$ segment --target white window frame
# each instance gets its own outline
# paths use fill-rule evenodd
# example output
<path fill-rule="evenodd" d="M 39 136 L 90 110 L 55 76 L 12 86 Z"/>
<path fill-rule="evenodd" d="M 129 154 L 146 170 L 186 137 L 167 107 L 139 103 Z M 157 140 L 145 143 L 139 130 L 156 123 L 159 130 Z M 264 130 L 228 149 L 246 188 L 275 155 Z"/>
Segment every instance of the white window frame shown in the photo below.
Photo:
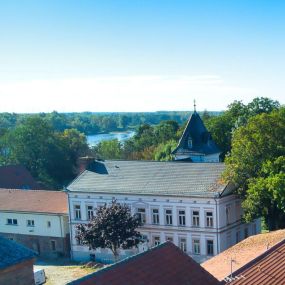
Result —
<path fill-rule="evenodd" d="M 86 212 L 87 220 L 89 220 L 93 219 L 94 215 L 94 209 L 93 205 L 86 205 Z"/>
<path fill-rule="evenodd" d="M 212 210 L 207 210 L 205 211 L 206 227 L 209 228 L 213 228 L 214 226 L 214 215 Z M 210 214 L 212 215 L 207 215 Z"/>
<path fill-rule="evenodd" d="M 212 239 L 207 239 L 206 242 L 206 250 L 207 256 L 213 256 L 214 254 L 214 240 Z M 209 253 L 209 249 L 208 245 L 209 247 L 209 242 L 212 242 L 212 249 L 211 247 L 212 251 L 212 252 Z"/>
<path fill-rule="evenodd" d="M 200 227 L 200 211 L 198 210 L 192 210 L 192 226 L 195 227 Z M 198 212 L 198 214 L 194 214 L 194 212 Z"/>
<path fill-rule="evenodd" d="M 34 220 L 32 220 L 28 219 L 27 222 L 27 227 L 34 227 L 35 225 Z"/>
<path fill-rule="evenodd" d="M 202 254 L 201 253 L 201 246 L 200 242 L 201 243 L 199 238 L 193 238 L 192 241 L 192 248 L 193 254 L 198 255 Z"/>
<path fill-rule="evenodd" d="M 179 247 L 183 252 L 187 252 L 187 237 L 180 237 L 178 238 L 179 242 Z"/>
<path fill-rule="evenodd" d="M 136 213 L 143 225 L 144 224 L 146 223 L 146 208 L 142 207 L 136 209 Z"/>
<path fill-rule="evenodd" d="M 173 210 L 171 209 L 165 209 L 165 225 L 173 225 Z M 170 211 L 170 213 L 168 213 L 166 212 Z"/>
<path fill-rule="evenodd" d="M 81 212 L 81 205 L 79 204 L 74 204 L 74 219 L 76 220 L 80 220 L 82 219 Z"/>
<path fill-rule="evenodd" d="M 159 224 L 160 221 L 159 216 L 159 209 L 157 208 L 152 208 L 151 210 L 152 220 L 152 224 Z M 153 211 L 157 211 L 157 213 L 155 212 Z"/>
<path fill-rule="evenodd" d="M 17 226 L 18 224 L 18 220 L 13 218 L 7 218 L 6 222 L 8 222 L 5 224 L 10 225 Z"/>
<path fill-rule="evenodd" d="M 160 236 L 153 236 L 152 240 L 153 238 L 153 246 L 156 246 L 160 245 L 161 241 L 160 240 Z"/>
<path fill-rule="evenodd" d="M 174 239 L 173 240 L 173 236 L 169 235 L 168 234 L 165 238 L 166 241 L 169 241 L 173 243 Z"/>
<path fill-rule="evenodd" d="M 180 226 L 184 226 L 182 227 L 186 226 L 186 210 L 184 209 L 178 209 L 178 225 Z M 184 214 L 180 213 L 181 212 L 182 212 L 183 210 Z"/>

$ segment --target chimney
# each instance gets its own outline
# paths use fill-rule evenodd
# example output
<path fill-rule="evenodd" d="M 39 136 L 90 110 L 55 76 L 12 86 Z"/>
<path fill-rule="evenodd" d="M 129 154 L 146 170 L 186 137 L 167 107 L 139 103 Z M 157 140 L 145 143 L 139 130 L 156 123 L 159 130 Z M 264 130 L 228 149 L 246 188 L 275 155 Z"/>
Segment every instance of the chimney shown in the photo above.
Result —
<path fill-rule="evenodd" d="M 95 159 L 94 157 L 86 156 L 87 157 L 82 157 L 78 158 L 77 165 L 77 169 L 76 173 L 77 175 L 81 173 L 88 168 L 88 167 Z"/>

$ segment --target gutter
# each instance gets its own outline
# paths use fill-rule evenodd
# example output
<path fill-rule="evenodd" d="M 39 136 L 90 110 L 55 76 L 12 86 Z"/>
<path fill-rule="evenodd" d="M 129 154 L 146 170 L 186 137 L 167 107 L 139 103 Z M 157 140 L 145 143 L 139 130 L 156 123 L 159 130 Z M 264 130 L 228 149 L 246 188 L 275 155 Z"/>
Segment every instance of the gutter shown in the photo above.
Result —
<path fill-rule="evenodd" d="M 69 222 L 69 230 L 70 236 L 69 234 L 70 238 L 70 256 L 71 260 L 73 260 L 73 256 L 72 243 L 72 230 L 71 217 L 70 204 L 69 195 L 69 191 L 66 187 L 64 190 L 64 192 L 68 193 L 67 194 L 68 206 L 68 210 L 69 216 L 68 214 Z"/>

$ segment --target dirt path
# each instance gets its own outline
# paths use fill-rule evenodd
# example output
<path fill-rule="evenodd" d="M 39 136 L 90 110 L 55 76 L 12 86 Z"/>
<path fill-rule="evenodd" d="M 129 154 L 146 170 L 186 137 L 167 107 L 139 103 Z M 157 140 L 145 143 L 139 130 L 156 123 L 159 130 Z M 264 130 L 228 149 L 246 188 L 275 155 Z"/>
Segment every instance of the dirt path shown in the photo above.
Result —
<path fill-rule="evenodd" d="M 84 268 L 80 265 L 57 264 L 47 264 L 46 262 L 40 261 L 41 262 L 37 262 L 34 268 L 39 269 L 44 269 L 47 279 L 46 285 L 65 285 L 66 283 L 79 278 L 95 271 L 97 270 L 89 268 Z M 69 262 L 64 262 L 67 263 Z"/>

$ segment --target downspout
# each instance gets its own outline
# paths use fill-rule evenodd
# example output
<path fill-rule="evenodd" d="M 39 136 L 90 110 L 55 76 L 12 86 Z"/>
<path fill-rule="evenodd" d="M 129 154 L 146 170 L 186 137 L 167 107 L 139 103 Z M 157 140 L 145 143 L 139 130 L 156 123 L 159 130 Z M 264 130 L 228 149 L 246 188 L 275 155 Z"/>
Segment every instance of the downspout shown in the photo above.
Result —
<path fill-rule="evenodd" d="M 219 254 L 219 241 L 218 226 L 218 221 L 219 221 L 218 217 L 218 213 L 217 200 L 217 196 L 219 196 L 219 194 L 217 193 L 214 198 L 216 207 L 216 232 L 217 248 L 217 254 Z"/>
<path fill-rule="evenodd" d="M 71 260 L 73 260 L 73 256 L 72 243 L 72 230 L 71 217 L 70 202 L 69 195 L 69 191 L 66 187 L 64 190 L 67 194 L 68 198 L 68 215 L 69 223 L 70 243 L 70 256 Z"/>

